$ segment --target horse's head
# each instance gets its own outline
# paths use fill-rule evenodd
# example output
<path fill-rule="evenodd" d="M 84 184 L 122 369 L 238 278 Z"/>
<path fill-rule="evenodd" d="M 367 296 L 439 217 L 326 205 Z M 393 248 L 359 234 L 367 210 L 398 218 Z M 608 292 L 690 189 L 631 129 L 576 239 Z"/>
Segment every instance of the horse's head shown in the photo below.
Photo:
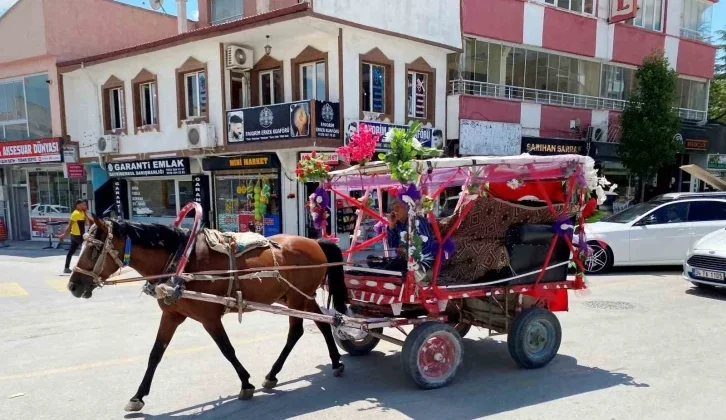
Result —
<path fill-rule="evenodd" d="M 107 279 L 123 265 L 118 255 L 123 255 L 125 245 L 123 238 L 115 238 L 113 234 L 113 226 L 112 222 L 94 218 L 95 222 L 89 229 L 85 236 L 79 259 L 68 282 L 68 289 L 75 297 L 91 298 L 94 289 Z"/>

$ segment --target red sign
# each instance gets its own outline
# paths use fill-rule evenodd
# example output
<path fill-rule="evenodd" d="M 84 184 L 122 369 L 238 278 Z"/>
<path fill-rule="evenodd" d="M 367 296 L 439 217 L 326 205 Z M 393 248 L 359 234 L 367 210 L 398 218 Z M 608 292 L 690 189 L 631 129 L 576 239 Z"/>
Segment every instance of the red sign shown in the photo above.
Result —
<path fill-rule="evenodd" d="M 30 217 L 31 225 L 31 233 L 32 237 L 47 238 L 50 234 L 47 223 L 54 222 L 68 222 L 69 218 L 34 217 Z M 54 238 L 58 238 L 66 229 L 65 223 L 52 228 L 52 234 Z"/>
<path fill-rule="evenodd" d="M 86 179 L 86 174 L 85 169 L 83 164 L 73 163 L 66 163 L 66 177 L 70 179 L 75 179 L 79 178 L 82 179 Z"/>
<path fill-rule="evenodd" d="M 60 162 L 62 158 L 61 138 L 45 138 L 47 139 L 0 142 L 0 164 L 38 163 L 47 162 Z"/>
<path fill-rule="evenodd" d="M 6 230 L 5 220 L 3 216 L 0 216 L 0 242 L 3 242 L 8 240 L 7 229 Z"/>
<path fill-rule="evenodd" d="M 637 5 L 637 0 L 611 0 L 611 6 L 610 23 L 615 23 L 627 20 L 636 17 L 638 8 Z"/>

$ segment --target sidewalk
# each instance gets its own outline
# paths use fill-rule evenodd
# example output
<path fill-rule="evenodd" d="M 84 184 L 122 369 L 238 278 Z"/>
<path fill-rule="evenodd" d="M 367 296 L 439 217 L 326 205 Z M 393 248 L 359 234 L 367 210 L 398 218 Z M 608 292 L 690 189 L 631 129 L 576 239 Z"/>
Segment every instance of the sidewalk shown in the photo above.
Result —
<path fill-rule="evenodd" d="M 67 253 L 68 240 L 64 242 L 59 249 L 54 248 L 50 249 L 47 249 L 48 245 L 48 241 L 6 241 L 0 244 L 0 251 L 30 251 L 47 253 L 50 255 L 55 255 Z M 53 247 L 57 246 L 57 242 L 53 242 Z"/>

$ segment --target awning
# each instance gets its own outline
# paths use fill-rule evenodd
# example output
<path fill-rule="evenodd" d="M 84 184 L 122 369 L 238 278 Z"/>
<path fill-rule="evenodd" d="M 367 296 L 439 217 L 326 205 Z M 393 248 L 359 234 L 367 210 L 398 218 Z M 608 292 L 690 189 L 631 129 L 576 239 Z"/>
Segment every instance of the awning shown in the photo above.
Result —
<path fill-rule="evenodd" d="M 688 173 L 692 176 L 710 185 L 714 188 L 719 191 L 726 191 L 726 180 L 725 180 L 714 175 L 700 167 L 696 165 L 690 164 L 692 165 L 684 165 L 679 168 Z"/>

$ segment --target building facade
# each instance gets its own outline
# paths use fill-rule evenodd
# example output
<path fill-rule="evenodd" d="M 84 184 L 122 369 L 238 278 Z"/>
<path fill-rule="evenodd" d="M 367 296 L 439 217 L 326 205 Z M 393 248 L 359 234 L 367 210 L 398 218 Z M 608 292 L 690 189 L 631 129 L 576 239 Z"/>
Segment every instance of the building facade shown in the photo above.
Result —
<path fill-rule="evenodd" d="M 57 71 L 57 63 L 171 35 L 177 32 L 177 20 L 151 11 L 108 0 L 20 0 L 0 17 L 0 37 L 3 41 L 0 51 L 0 225 L 0 239 L 41 239 L 47 235 L 47 222 L 67 222 L 73 202 L 81 198 L 90 198 L 86 175 L 78 160 L 78 146 L 66 136 L 63 102 L 64 88 L 62 78 Z"/>
<path fill-rule="evenodd" d="M 622 186 L 628 185 L 626 172 L 618 160 L 619 117 L 636 83 L 635 72 L 645 57 L 655 50 L 662 50 L 679 77 L 675 107 L 685 122 L 704 123 L 707 115 L 709 80 L 713 77 L 716 48 L 710 44 L 712 1 L 704 0 L 591 0 L 490 0 L 486 1 L 463 0 L 464 53 L 450 55 L 448 71 L 447 128 L 449 140 L 459 153 L 493 155 L 528 153 L 538 154 L 569 153 L 590 154 L 601 164 L 603 172 Z M 687 148 L 686 154 L 693 153 L 690 163 L 706 162 L 702 141 L 696 150 Z"/>
<path fill-rule="evenodd" d="M 261 230 L 267 236 L 283 232 L 311 236 L 305 204 L 313 186 L 296 182 L 295 167 L 300 157 L 315 150 L 325 152 L 332 167 L 339 162 L 334 150 L 343 144 L 343 138 L 363 122 L 383 131 L 394 125 L 406 125 L 416 120 L 425 124 L 421 139 L 442 145 L 446 129 L 447 56 L 461 51 L 460 4 L 458 0 L 426 0 L 397 5 L 386 1 L 318 0 L 311 2 L 258 0 L 230 2 L 200 0 L 200 28 L 159 41 L 62 63 L 67 130 L 91 176 L 97 212 L 115 211 L 132 220 L 171 223 L 182 206 L 193 199 L 203 205 L 206 224 L 227 231 Z M 333 217 L 331 223 L 345 241 L 344 220 Z M 381 19 L 380 10 L 386 9 L 394 19 Z"/>

